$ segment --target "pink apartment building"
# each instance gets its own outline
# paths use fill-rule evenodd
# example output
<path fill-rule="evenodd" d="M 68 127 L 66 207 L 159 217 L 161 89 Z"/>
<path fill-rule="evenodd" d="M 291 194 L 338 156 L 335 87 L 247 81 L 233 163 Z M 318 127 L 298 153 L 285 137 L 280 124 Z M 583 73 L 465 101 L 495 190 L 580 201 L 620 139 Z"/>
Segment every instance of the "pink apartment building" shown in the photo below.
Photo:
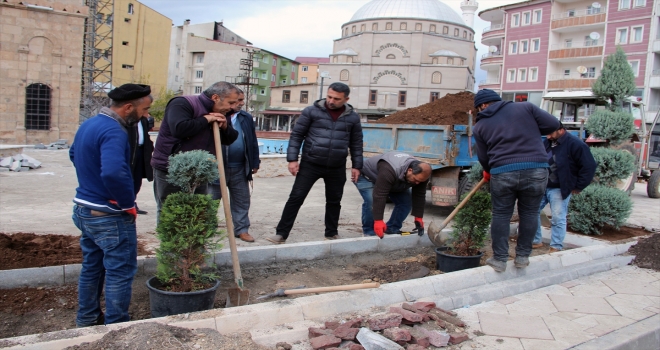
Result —
<path fill-rule="evenodd" d="M 635 95 L 644 100 L 646 121 L 651 121 L 660 107 L 660 0 L 532 0 L 484 10 L 479 13 L 480 18 L 492 24 L 483 31 L 481 42 L 489 48 L 488 53 L 481 57 L 481 68 L 487 72 L 487 79 L 479 83 L 479 88 L 489 88 L 500 92 L 504 100 L 527 101 L 540 105 L 544 94 L 554 91 L 590 90 L 591 85 L 599 75 L 605 58 L 621 46 L 627 55 L 636 77 L 637 88 Z"/>

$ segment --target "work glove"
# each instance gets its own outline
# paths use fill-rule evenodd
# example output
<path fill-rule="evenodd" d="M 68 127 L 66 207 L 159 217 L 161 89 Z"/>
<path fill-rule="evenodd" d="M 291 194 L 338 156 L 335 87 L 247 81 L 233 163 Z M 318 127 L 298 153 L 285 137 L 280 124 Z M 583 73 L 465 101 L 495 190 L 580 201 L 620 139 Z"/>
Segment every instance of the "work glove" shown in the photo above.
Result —
<path fill-rule="evenodd" d="M 487 183 L 488 182 L 489 182 L 491 177 L 490 173 L 484 170 L 483 173 L 483 177 Z"/>
<path fill-rule="evenodd" d="M 424 225 L 423 220 L 421 217 L 415 217 L 415 219 L 414 220 L 416 229 L 419 236 L 423 236 L 425 231 L 424 229 Z"/>
<path fill-rule="evenodd" d="M 382 239 L 384 236 L 384 232 L 387 228 L 387 226 L 383 220 L 376 220 L 374 223 L 374 231 L 378 237 Z"/>
<path fill-rule="evenodd" d="M 137 212 L 136 206 L 133 207 L 133 208 L 122 210 L 126 213 L 130 214 L 134 219 L 134 221 L 136 221 L 138 213 Z M 117 201 L 113 200 L 109 200 L 110 203 L 118 206 L 118 205 Z"/>

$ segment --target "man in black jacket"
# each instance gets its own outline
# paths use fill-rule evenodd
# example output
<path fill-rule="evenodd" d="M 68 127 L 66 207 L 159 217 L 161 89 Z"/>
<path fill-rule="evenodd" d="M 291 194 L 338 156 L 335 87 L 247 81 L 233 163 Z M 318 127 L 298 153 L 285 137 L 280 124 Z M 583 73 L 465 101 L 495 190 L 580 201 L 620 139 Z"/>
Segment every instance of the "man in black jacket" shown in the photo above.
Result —
<path fill-rule="evenodd" d="M 338 224 L 341 206 L 340 204 L 346 179 L 346 159 L 350 150 L 352 164 L 351 181 L 357 182 L 363 163 L 362 149 L 363 145 L 363 138 L 359 115 L 354 110 L 352 106 L 346 103 L 349 99 L 350 88 L 345 84 L 337 82 L 329 86 L 326 98 L 317 101 L 311 106 L 304 109 L 296 123 L 290 137 L 287 153 L 288 169 L 296 178 L 291 193 L 284 209 L 276 230 L 276 235 L 265 238 L 276 244 L 284 243 L 288 237 L 300 208 L 315 182 L 320 178 L 324 178 L 326 194 L 325 239 L 338 239 Z M 301 162 L 298 162 L 298 155 L 304 140 Z"/>
<path fill-rule="evenodd" d="M 237 111 L 231 115 L 231 124 L 238 133 L 237 139 L 230 146 L 222 145 L 226 181 L 231 199 L 230 206 L 235 237 L 247 242 L 254 242 L 254 238 L 249 234 L 250 220 L 249 222 L 250 195 L 249 182 L 253 179 L 251 174 L 256 174 L 260 165 L 258 143 L 253 118 L 250 114 L 243 110 L 245 95 L 241 89 L 238 99 Z M 209 192 L 215 200 L 221 198 L 219 179 L 209 185 Z"/>
<path fill-rule="evenodd" d="M 149 182 L 153 181 L 153 169 L 150 164 L 154 147 L 153 142 L 147 132 L 152 128 L 148 118 L 142 117 L 134 127 L 130 128 L 128 137 L 131 150 L 131 168 L 134 184 L 134 192 L 136 197 L 141 188 L 143 179 L 146 178 Z M 137 214 L 146 214 L 149 212 L 139 209 L 136 204 Z"/>

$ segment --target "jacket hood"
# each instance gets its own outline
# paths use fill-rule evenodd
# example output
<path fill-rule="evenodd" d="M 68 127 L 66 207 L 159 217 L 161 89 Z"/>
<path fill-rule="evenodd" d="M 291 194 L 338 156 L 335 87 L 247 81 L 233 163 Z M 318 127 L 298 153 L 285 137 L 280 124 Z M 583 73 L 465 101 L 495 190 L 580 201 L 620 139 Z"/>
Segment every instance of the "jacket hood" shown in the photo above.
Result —
<path fill-rule="evenodd" d="M 490 118 L 506 105 L 514 102 L 510 101 L 498 101 L 493 103 L 492 103 L 484 110 L 478 113 L 477 116 L 476 121 L 478 122 L 480 119 L 485 118 Z"/>
<path fill-rule="evenodd" d="M 317 100 L 314 103 L 315 106 L 323 110 L 326 110 L 325 104 L 326 100 L 325 98 Z M 345 115 L 352 112 L 354 108 L 350 104 L 346 103 L 345 103 L 346 109 L 342 115 Z"/>

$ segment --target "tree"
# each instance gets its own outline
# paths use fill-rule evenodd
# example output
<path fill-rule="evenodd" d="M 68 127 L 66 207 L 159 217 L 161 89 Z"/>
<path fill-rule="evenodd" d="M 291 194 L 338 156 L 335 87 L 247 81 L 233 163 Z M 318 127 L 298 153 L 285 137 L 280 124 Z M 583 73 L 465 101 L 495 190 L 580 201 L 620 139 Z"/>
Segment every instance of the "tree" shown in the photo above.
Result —
<path fill-rule="evenodd" d="M 593 85 L 592 90 L 595 96 L 606 101 L 609 100 L 609 108 L 613 111 L 622 108 L 622 103 L 625 98 L 633 94 L 636 88 L 635 77 L 626 55 L 621 47 L 617 47 L 616 52 L 608 56 L 602 69 L 601 74 Z"/>
<path fill-rule="evenodd" d="M 164 117 L 165 109 L 168 103 L 172 98 L 176 96 L 176 94 L 174 91 L 167 89 L 163 87 L 159 93 L 157 97 L 152 104 L 149 112 L 151 116 L 153 116 L 156 121 L 162 121 Z"/>

